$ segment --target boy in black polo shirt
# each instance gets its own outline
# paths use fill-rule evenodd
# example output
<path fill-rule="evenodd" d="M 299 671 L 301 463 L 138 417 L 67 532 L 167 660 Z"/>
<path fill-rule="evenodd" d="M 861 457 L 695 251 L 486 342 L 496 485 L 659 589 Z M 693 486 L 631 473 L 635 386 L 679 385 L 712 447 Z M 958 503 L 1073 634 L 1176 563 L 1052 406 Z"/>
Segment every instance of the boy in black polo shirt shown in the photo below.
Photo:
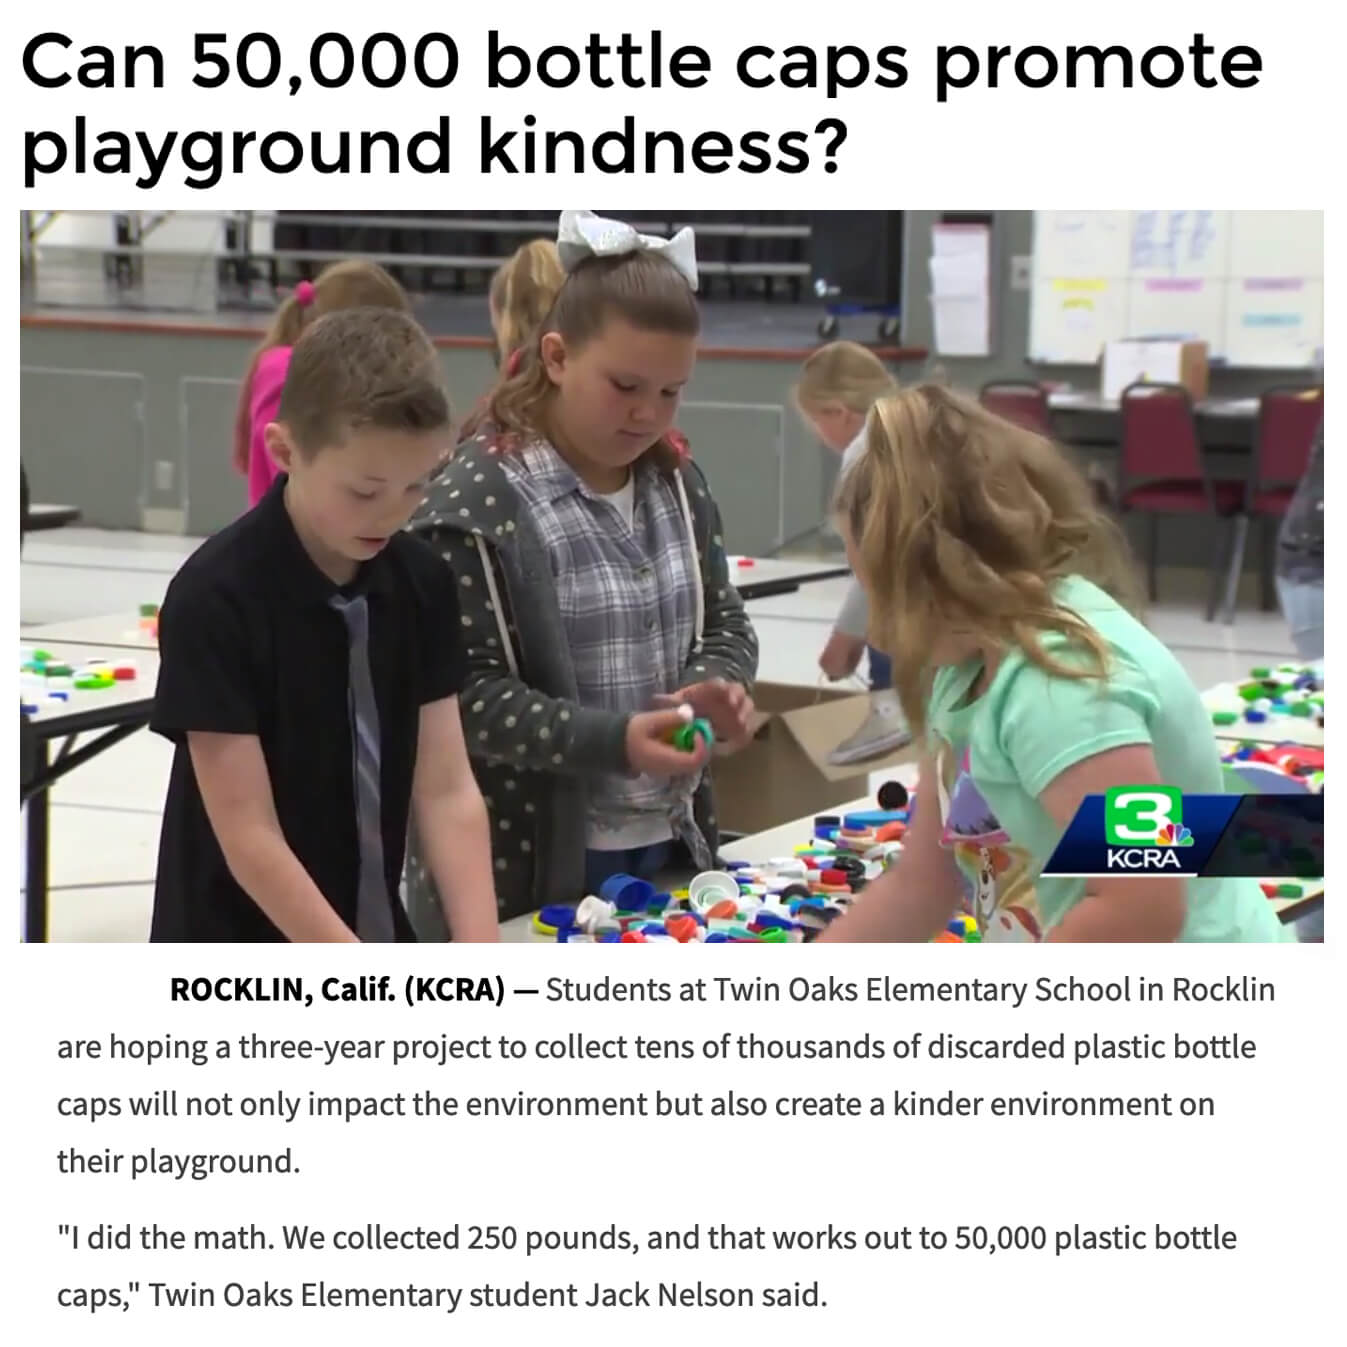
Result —
<path fill-rule="evenodd" d="M 399 941 L 415 939 L 398 895 L 409 818 L 414 812 L 455 941 L 498 938 L 486 811 L 466 754 L 457 700 L 464 674 L 454 576 L 438 554 L 402 530 L 450 445 L 450 413 L 434 348 L 413 320 L 395 311 L 356 309 L 326 315 L 309 327 L 294 348 L 279 412 L 265 439 L 282 472 L 260 505 L 200 547 L 173 580 L 160 616 L 160 675 L 151 727 L 177 745 L 161 838 L 151 937 L 152 941 Z"/>

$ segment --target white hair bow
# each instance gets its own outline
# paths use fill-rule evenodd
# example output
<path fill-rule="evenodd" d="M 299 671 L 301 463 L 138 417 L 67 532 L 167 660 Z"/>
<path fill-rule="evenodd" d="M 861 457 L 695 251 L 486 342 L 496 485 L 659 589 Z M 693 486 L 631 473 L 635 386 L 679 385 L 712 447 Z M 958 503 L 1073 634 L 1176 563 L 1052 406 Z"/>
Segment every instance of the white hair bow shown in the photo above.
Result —
<path fill-rule="evenodd" d="M 588 257 L 620 256 L 641 251 L 655 252 L 667 258 L 685 278 L 692 289 L 697 289 L 698 279 L 694 231 L 687 226 L 668 239 L 641 234 L 625 223 L 605 218 L 588 211 L 566 211 L 561 213 L 556 244 L 562 265 L 568 273 Z"/>

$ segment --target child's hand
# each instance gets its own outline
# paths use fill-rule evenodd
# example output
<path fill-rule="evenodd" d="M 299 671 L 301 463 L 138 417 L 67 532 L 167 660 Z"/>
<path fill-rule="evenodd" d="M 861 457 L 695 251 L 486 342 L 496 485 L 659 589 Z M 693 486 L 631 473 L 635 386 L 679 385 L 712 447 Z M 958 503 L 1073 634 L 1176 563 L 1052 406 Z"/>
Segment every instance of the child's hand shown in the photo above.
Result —
<path fill-rule="evenodd" d="M 839 681 L 854 673 L 858 667 L 866 646 L 865 640 L 834 630 L 819 657 L 819 665 L 826 677 L 833 681 Z"/>
<path fill-rule="evenodd" d="M 670 741 L 675 731 L 688 723 L 688 713 L 675 707 L 634 715 L 627 724 L 626 751 L 629 764 L 635 772 L 660 778 L 669 778 L 697 775 L 705 766 L 710 754 L 704 741 L 698 737 L 696 751 L 691 753 L 679 749 Z"/>
<path fill-rule="evenodd" d="M 735 747 L 747 741 L 750 735 L 754 704 L 743 687 L 724 679 L 714 679 L 687 686 L 669 697 L 660 697 L 655 700 L 662 706 L 689 705 L 697 717 L 705 719 L 710 723 L 718 741 Z"/>

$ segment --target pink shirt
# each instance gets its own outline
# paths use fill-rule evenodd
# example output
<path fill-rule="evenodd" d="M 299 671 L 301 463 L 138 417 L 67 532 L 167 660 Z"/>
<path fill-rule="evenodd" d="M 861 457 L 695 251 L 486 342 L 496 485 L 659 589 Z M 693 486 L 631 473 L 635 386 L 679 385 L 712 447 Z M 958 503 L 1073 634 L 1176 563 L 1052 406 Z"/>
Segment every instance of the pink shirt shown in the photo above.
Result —
<path fill-rule="evenodd" d="M 250 446 L 248 479 L 250 506 L 255 506 L 269 489 L 279 472 L 264 443 L 264 430 L 267 424 L 276 420 L 292 348 L 283 346 L 269 349 L 261 355 L 254 370 L 250 394 Z"/>

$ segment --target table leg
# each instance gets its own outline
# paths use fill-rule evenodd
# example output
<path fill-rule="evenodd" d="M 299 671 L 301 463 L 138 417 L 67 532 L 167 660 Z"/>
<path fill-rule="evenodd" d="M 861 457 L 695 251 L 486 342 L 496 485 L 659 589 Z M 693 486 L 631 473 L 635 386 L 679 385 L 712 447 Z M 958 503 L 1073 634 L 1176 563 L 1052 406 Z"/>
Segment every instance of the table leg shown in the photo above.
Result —
<path fill-rule="evenodd" d="M 1234 623 L 1238 594 L 1238 588 L 1245 558 L 1249 518 L 1247 514 L 1241 513 L 1234 518 L 1234 535 L 1227 574 L 1222 610 L 1222 620 L 1227 625 Z"/>
<path fill-rule="evenodd" d="M 46 943 L 48 934 L 48 882 L 50 794 L 44 790 L 31 795 L 27 803 L 27 839 L 24 941 L 30 943 Z M 48 765 L 48 745 L 46 739 L 37 739 L 33 746 L 33 779 L 46 772 Z"/>

